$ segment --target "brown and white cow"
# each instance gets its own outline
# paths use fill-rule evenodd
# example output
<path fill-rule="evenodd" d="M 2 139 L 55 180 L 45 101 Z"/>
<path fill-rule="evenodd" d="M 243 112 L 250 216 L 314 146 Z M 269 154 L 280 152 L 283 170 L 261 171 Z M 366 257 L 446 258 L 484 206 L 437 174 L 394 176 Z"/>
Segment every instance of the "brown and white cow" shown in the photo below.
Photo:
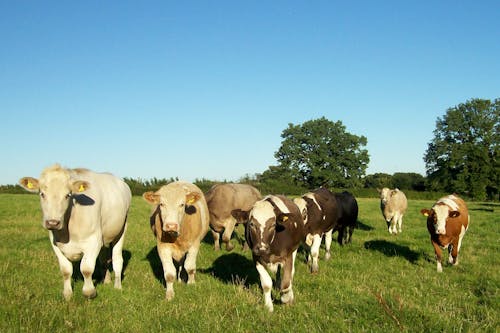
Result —
<path fill-rule="evenodd" d="M 329 260 L 331 256 L 330 251 L 333 230 L 338 228 L 338 223 L 340 215 L 340 209 L 334 194 L 324 187 L 307 193 L 301 197 L 294 199 L 294 203 L 298 206 L 304 221 L 305 227 L 305 242 L 310 248 L 310 253 L 308 256 L 308 260 L 312 274 L 318 272 L 319 266 L 319 251 L 323 236 L 325 236 L 325 260 Z"/>
<path fill-rule="evenodd" d="M 252 256 L 259 274 L 266 308 L 271 312 L 273 311 L 273 304 L 271 293 L 273 281 L 267 269 L 276 274 L 281 267 L 280 281 L 281 303 L 286 304 L 293 302 L 294 298 L 292 286 L 294 274 L 294 266 L 297 250 L 304 237 L 304 227 L 302 218 L 296 205 L 289 199 L 283 196 L 268 195 L 261 200 L 256 202 L 247 214 L 248 218 L 245 235 L 246 240 L 252 251 Z M 242 210 L 236 210 L 235 213 L 242 214 Z"/>
<path fill-rule="evenodd" d="M 66 169 L 57 164 L 43 170 L 39 179 L 28 177 L 21 178 L 19 182 L 27 191 L 39 193 L 43 217 L 42 224 L 45 229 L 49 230 L 49 240 L 58 260 L 63 277 L 63 295 L 68 301 L 72 296 L 71 278 L 73 271 L 73 262 L 81 259 L 80 270 L 84 278 L 83 295 L 89 298 L 96 297 L 96 291 L 92 278 L 98 256 L 104 246 L 112 249 L 112 265 L 115 276 L 114 288 L 121 289 L 121 277 L 123 265 L 122 249 L 126 227 L 126 219 L 131 200 L 131 193 L 127 184 L 120 179 L 108 173 L 97 173 L 84 169 Z M 111 282 L 109 267 L 106 268 L 105 282 Z"/>
<path fill-rule="evenodd" d="M 387 222 L 388 230 L 390 234 L 395 234 L 402 232 L 402 225 L 403 217 L 407 209 L 407 199 L 404 193 L 397 188 L 393 190 L 386 188 L 381 189 L 383 190 L 377 189 L 378 193 L 379 191 L 381 201 L 380 204 L 381 210 L 385 220 Z"/>
<path fill-rule="evenodd" d="M 226 250 L 231 251 L 234 247 L 231 242 L 232 234 L 236 226 L 241 220 L 236 218 L 232 215 L 232 211 L 238 209 L 245 211 L 249 211 L 255 202 L 262 198 L 260 192 L 253 186 L 245 184 L 240 184 L 228 183 L 214 185 L 205 195 L 210 216 L 210 225 L 214 241 L 214 246 L 215 250 L 220 250 L 220 233 L 222 233 L 222 241 L 226 246 Z"/>
<path fill-rule="evenodd" d="M 171 300 L 174 296 L 173 284 L 178 274 L 173 260 L 180 264 L 184 258 L 183 266 L 188 275 L 187 284 L 195 283 L 196 261 L 201 241 L 209 230 L 209 213 L 203 193 L 196 185 L 181 181 L 177 181 L 163 186 L 157 191 L 143 193 L 143 198 L 153 206 L 153 212 L 150 218 L 150 224 L 157 241 L 157 249 L 163 267 L 166 284 L 166 299 Z M 179 274 L 183 267 L 179 267 Z"/>
<path fill-rule="evenodd" d="M 427 228 L 431 237 L 431 242 L 434 248 L 437 262 L 437 272 L 442 272 L 442 252 L 441 248 L 448 248 L 449 256 L 449 263 L 453 265 L 458 265 L 458 256 L 464 235 L 469 226 L 470 218 L 466 204 L 461 198 L 456 195 L 449 195 L 439 199 L 430 209 L 422 209 L 421 213 L 427 217 Z"/>

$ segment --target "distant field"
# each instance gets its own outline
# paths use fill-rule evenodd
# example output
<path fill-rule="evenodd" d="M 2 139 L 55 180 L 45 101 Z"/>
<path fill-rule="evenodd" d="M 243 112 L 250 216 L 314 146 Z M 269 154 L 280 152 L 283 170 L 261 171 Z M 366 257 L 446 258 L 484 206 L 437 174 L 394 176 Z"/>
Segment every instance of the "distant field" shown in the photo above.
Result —
<path fill-rule="evenodd" d="M 124 250 L 126 263 L 122 291 L 115 290 L 111 285 L 97 284 L 98 298 L 89 301 L 83 298 L 81 290 L 83 281 L 75 274 L 73 299 L 67 303 L 62 296 L 62 279 L 57 262 L 49 243 L 47 233 L 42 227 L 38 196 L 1 194 L 0 202 L 0 332 L 220 332 L 398 332 L 497 332 L 500 328 L 500 204 L 470 203 L 471 225 L 464 239 L 458 267 L 445 266 L 442 274 L 437 274 L 433 251 L 420 209 L 431 206 L 432 201 L 409 200 L 409 212 L 403 221 L 403 234 L 396 236 L 389 235 L 381 215 L 377 199 L 358 199 L 360 209 L 359 228 L 355 230 L 352 244 L 343 248 L 333 243 L 332 258 L 329 262 L 320 259 L 320 274 L 312 275 L 308 272 L 303 252 L 298 254 L 294 284 L 295 302 L 291 307 L 275 303 L 274 313 L 270 314 L 264 308 L 258 277 L 249 252 L 243 252 L 240 245 L 231 252 L 213 250 L 211 236 L 207 236 L 199 253 L 197 281 L 195 285 L 175 284 L 175 299 L 170 302 L 165 302 L 161 263 L 156 252 L 155 241 L 149 228 L 149 205 L 139 197 L 133 198 Z"/>

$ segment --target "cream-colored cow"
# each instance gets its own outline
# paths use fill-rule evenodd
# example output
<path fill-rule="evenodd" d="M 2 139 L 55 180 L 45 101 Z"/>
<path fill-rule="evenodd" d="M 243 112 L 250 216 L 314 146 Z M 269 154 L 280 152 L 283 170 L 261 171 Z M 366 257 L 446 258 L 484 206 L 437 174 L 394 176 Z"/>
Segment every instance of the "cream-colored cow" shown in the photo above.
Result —
<path fill-rule="evenodd" d="M 122 250 L 126 228 L 126 219 L 131 200 L 131 193 L 127 184 L 120 179 L 108 173 L 96 173 L 86 169 L 66 169 L 57 164 L 43 170 L 39 179 L 28 177 L 21 178 L 19 182 L 27 191 L 39 193 L 43 215 L 42 224 L 49 232 L 49 236 L 52 247 L 58 259 L 64 282 L 63 295 L 68 301 L 73 293 L 71 283 L 73 268 L 72 262 L 81 260 L 80 269 L 84 279 L 83 289 L 83 295 L 93 299 L 96 295 L 96 290 L 92 278 L 98 256 L 104 246 L 112 249 L 112 265 L 115 276 L 114 288 L 121 289 L 121 277 L 123 265 Z M 109 269 L 106 269 L 105 283 L 111 281 Z"/>
<path fill-rule="evenodd" d="M 178 274 L 173 260 L 180 264 L 185 255 L 183 267 L 188 275 L 187 284 L 195 283 L 196 261 L 201 241 L 207 233 L 209 228 L 209 215 L 207 205 L 203 193 L 196 185 L 181 181 L 177 181 L 161 187 L 157 192 L 145 192 L 142 197 L 154 207 L 150 220 L 151 227 L 157 241 L 157 250 L 163 267 L 166 284 L 166 299 L 171 300 L 174 296 L 173 284 Z"/>

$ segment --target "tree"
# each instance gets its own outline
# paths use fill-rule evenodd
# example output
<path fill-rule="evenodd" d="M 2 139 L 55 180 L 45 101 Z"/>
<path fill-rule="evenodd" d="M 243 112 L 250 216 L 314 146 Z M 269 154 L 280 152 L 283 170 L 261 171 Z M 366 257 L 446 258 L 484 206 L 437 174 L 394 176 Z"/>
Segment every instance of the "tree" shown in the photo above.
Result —
<path fill-rule="evenodd" d="M 354 135 L 347 132 L 345 126 L 339 121 L 333 122 L 323 117 L 322 118 L 308 121 L 300 125 L 289 124 L 287 128 L 283 131 L 281 136 L 283 140 L 279 149 L 275 154 L 279 164 L 278 169 L 288 171 L 295 184 L 312 189 L 320 186 L 339 187 L 345 187 L 349 188 L 362 186 L 362 180 L 370 157 L 366 149 L 361 148 L 367 144 L 367 137 Z"/>
<path fill-rule="evenodd" d="M 487 197 L 498 198 L 500 177 L 500 163 L 499 159 L 500 149 L 500 99 L 493 100 L 473 99 L 464 103 L 449 109 L 443 117 L 437 119 L 433 139 L 428 145 L 424 158 L 429 184 L 432 190 L 441 190 L 466 194 L 477 199 L 483 199 Z"/>

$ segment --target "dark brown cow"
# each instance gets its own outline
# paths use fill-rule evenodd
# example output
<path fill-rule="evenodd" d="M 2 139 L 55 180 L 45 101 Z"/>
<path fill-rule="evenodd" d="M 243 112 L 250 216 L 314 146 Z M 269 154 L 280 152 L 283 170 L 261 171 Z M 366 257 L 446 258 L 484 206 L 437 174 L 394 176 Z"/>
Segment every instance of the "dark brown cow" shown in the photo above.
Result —
<path fill-rule="evenodd" d="M 229 183 L 214 185 L 205 195 L 210 216 L 210 225 L 214 241 L 214 246 L 215 250 L 220 250 L 220 235 L 222 232 L 222 241 L 226 246 L 226 250 L 231 251 L 234 247 L 231 241 L 231 237 L 236 225 L 241 221 L 230 213 L 234 210 L 239 209 L 243 211 L 249 211 L 257 200 L 260 200 L 262 197 L 259 191 L 251 185 L 243 184 L 235 184 Z"/>
<path fill-rule="evenodd" d="M 246 240 L 252 251 L 252 256 L 259 274 L 266 308 L 272 313 L 273 305 L 271 294 L 273 282 L 267 268 L 274 273 L 281 267 L 281 302 L 285 304 L 293 302 L 294 297 L 292 286 L 294 271 L 294 264 L 297 250 L 304 237 L 304 224 L 297 206 L 290 200 L 283 196 L 269 195 L 254 204 L 251 211 L 247 213 L 248 217 L 245 234 Z M 234 214 L 241 214 L 242 210 L 236 210 Z"/>
<path fill-rule="evenodd" d="M 328 189 L 320 188 L 311 192 L 304 194 L 302 197 L 294 199 L 294 203 L 298 206 L 304 221 L 305 227 L 305 242 L 310 248 L 310 253 L 308 257 L 308 261 L 312 272 L 314 273 L 318 272 L 319 267 L 318 263 L 319 251 L 323 235 L 325 235 L 325 246 L 326 250 L 325 259 L 330 259 L 330 248 L 332 240 L 333 229 L 337 226 L 337 222 L 339 218 L 339 211 L 337 206 L 337 202 L 333 194 Z"/>
<path fill-rule="evenodd" d="M 421 213 L 427 217 L 427 228 L 431 237 L 431 241 L 435 251 L 438 272 L 442 272 L 442 252 L 441 248 L 448 248 L 449 256 L 449 263 L 453 265 L 458 265 L 458 255 L 461 245 L 463 237 L 468 227 L 470 220 L 468 209 L 464 201 L 456 195 L 449 195 L 438 200 L 431 209 L 422 209 Z"/>

